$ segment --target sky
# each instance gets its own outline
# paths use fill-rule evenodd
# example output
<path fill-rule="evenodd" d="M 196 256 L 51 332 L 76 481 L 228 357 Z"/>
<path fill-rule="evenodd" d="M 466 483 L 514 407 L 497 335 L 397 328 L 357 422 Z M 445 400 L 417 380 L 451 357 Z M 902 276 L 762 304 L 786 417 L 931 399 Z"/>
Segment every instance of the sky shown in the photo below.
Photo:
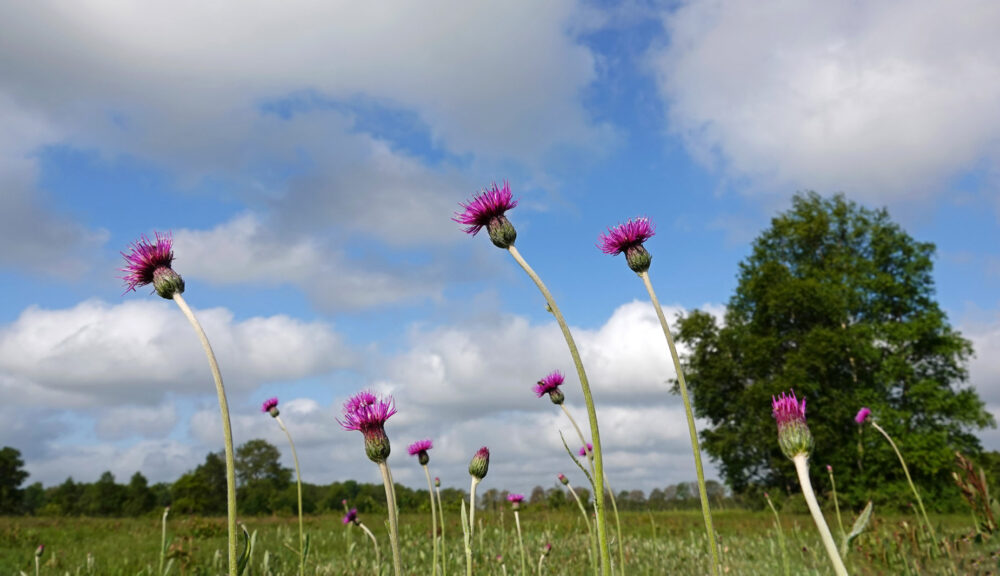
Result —
<path fill-rule="evenodd" d="M 842 194 L 868 208 L 885 207 L 913 238 L 936 244 L 935 293 L 949 320 L 975 347 L 969 382 L 1000 419 L 1000 13 L 1000 4 L 988 0 L 746 3 L 735 0 L 599 3 L 575 0 L 484 2 L 177 2 L 143 5 L 93 0 L 70 3 L 0 1 L 0 226 L 0 444 L 20 449 L 32 482 L 93 481 L 108 469 L 123 483 L 138 469 L 152 481 L 172 481 L 224 446 L 214 385 L 197 338 L 176 306 L 143 288 L 123 295 L 121 252 L 141 235 L 170 231 L 186 294 L 212 341 L 226 383 L 236 443 L 264 437 L 292 461 L 283 433 L 259 406 L 274 395 L 299 450 L 305 482 L 380 481 L 378 468 L 365 458 L 361 435 L 338 426 L 343 401 L 364 388 L 394 395 L 398 413 L 387 422 L 394 478 L 415 488 L 424 485 L 423 471 L 404 448 L 413 441 L 432 438 L 430 470 L 447 486 L 466 487 L 468 459 L 484 444 L 493 452 L 485 487 L 518 492 L 555 485 L 559 472 L 585 484 L 561 445 L 560 432 L 576 447 L 572 425 L 531 386 L 555 368 L 566 374 L 567 406 L 581 423 L 587 418 L 568 350 L 539 293 L 506 252 L 450 221 L 460 204 L 491 183 L 508 181 L 520 205 L 507 215 L 518 230 L 517 247 L 550 287 L 578 340 L 596 400 L 609 482 L 616 489 L 650 489 L 695 478 L 682 405 L 666 384 L 674 375 L 662 334 L 641 282 L 621 258 L 604 255 L 594 245 L 605 228 L 641 215 L 656 222 L 651 278 L 669 319 L 695 308 L 720 313 L 735 289 L 737 268 L 757 236 L 800 190 Z M 984 447 L 1000 450 L 1000 431 L 982 432 Z"/>

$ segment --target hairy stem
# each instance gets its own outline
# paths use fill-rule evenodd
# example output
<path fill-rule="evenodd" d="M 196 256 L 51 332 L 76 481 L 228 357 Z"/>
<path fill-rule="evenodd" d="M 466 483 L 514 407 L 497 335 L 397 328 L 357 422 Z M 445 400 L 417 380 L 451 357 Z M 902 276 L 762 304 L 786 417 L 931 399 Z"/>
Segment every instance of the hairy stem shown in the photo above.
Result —
<path fill-rule="evenodd" d="M 519 512 L 515 508 L 514 513 L 515 521 L 518 537 L 520 551 L 521 565 L 521 572 L 522 576 L 527 576 L 526 567 L 526 557 L 523 542 L 522 534 L 519 519 Z"/>
<path fill-rule="evenodd" d="M 370 539 L 373 545 L 375 553 L 375 572 L 376 576 L 380 576 L 381 572 L 380 564 L 380 552 L 377 541 L 373 533 L 361 522 L 356 522 L 356 524 Z"/>
<path fill-rule="evenodd" d="M 648 271 L 638 273 L 645 286 L 655 309 L 667 342 L 676 373 L 687 420 L 694 459 L 705 527 L 709 543 L 712 562 L 712 575 L 719 575 L 719 554 L 706 487 L 699 443 L 694 416 L 685 380 L 677 351 L 668 324 L 649 278 Z"/>
<path fill-rule="evenodd" d="M 839 576 L 847 576 L 847 571 L 819 506 L 812 487 L 808 472 L 808 458 L 806 454 L 802 453 L 795 456 L 793 460 L 805 500 L 819 532 L 825 548 L 835 572 Z"/>
<path fill-rule="evenodd" d="M 524 259 L 514 245 L 510 245 L 508 251 L 536 285 L 545 299 L 551 312 L 556 319 L 566 341 L 578 374 L 587 410 L 591 432 L 591 440 L 594 446 L 595 460 L 595 472 L 594 476 L 595 490 L 595 508 L 597 519 L 597 528 L 601 557 L 602 575 L 607 576 L 611 574 L 610 558 L 603 502 L 604 484 L 603 458 L 597 416 L 589 383 L 578 350 L 567 323 L 546 286 Z"/>
<path fill-rule="evenodd" d="M 437 515 L 434 498 L 433 486 L 427 465 L 422 465 L 424 470 L 428 486 L 431 506 L 432 518 L 431 530 L 433 554 L 433 574 L 437 574 L 438 570 L 438 551 L 437 528 Z"/>
<path fill-rule="evenodd" d="M 584 521 L 587 527 L 591 543 L 593 559 L 593 569 L 595 576 L 598 572 L 599 562 L 598 560 L 599 556 L 597 548 L 597 543 L 592 524 L 581 499 L 571 485 L 567 484 L 569 491 L 574 498 L 578 506 Z"/>
<path fill-rule="evenodd" d="M 180 293 L 175 292 L 172 298 L 187 318 L 197 333 L 206 354 L 215 383 L 221 415 L 225 446 L 226 477 L 227 481 L 228 542 L 229 576 L 237 576 L 238 567 L 237 562 L 237 519 L 235 468 L 233 442 L 228 404 L 221 374 L 213 350 L 203 329 L 192 311 Z"/>
<path fill-rule="evenodd" d="M 387 463 L 383 460 L 379 465 L 385 487 L 388 512 L 390 542 L 393 558 L 394 576 L 402 576 L 402 572 L 398 537 L 398 520 L 394 489 L 391 474 Z"/>
<path fill-rule="evenodd" d="M 444 536 L 444 518 L 443 509 L 441 501 L 440 489 L 439 487 L 435 487 L 437 502 L 437 507 L 440 512 L 439 518 L 440 526 L 440 540 L 441 562 L 441 568 L 442 576 L 446 576 L 447 557 Z"/>

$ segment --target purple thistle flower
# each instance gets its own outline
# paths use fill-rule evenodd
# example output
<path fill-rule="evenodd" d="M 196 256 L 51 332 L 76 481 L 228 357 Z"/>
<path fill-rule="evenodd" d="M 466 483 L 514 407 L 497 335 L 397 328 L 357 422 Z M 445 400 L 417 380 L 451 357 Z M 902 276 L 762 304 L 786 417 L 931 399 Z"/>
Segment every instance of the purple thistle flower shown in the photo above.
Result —
<path fill-rule="evenodd" d="M 172 235 L 168 233 L 162 235 L 158 232 L 154 232 L 156 241 L 152 242 L 143 234 L 139 240 L 132 242 L 128 253 L 120 252 L 125 260 L 125 267 L 118 270 L 127 274 L 120 277 L 126 284 L 125 292 L 133 291 L 138 287 L 153 284 L 156 291 L 162 298 L 171 299 L 174 293 L 184 293 L 184 283 L 181 277 L 171 267 L 174 257 L 172 249 Z"/>
<path fill-rule="evenodd" d="M 524 499 L 524 496 L 521 494 L 512 493 L 507 495 L 507 499 L 511 504 L 513 510 L 518 510 L 520 506 Z"/>
<path fill-rule="evenodd" d="M 568 485 L 569 483 L 569 479 L 563 474 L 561 473 L 557 475 L 558 480 L 564 485 Z"/>
<path fill-rule="evenodd" d="M 812 449 L 813 439 L 806 423 L 806 402 L 804 397 L 800 403 L 793 390 L 787 396 L 784 392 L 777 398 L 772 397 L 772 413 L 777 422 L 779 440 L 779 444 L 785 455 L 791 459 L 801 454 L 809 455 Z"/>
<path fill-rule="evenodd" d="M 429 458 L 427 451 L 433 447 L 431 439 L 427 439 L 415 442 L 408 447 L 408 453 L 412 456 L 416 455 L 421 465 L 425 466 L 429 462 Z"/>
<path fill-rule="evenodd" d="M 485 446 L 483 446 L 475 453 L 471 461 L 470 460 L 469 471 L 470 475 L 479 480 L 482 480 L 487 474 L 489 465 L 490 453 L 489 449 Z"/>
<path fill-rule="evenodd" d="M 546 394 L 549 394 L 550 399 L 553 403 L 558 405 L 563 403 L 565 397 L 559 388 L 564 383 L 564 378 L 560 371 L 555 370 L 541 380 L 540 379 L 533 389 L 539 399 Z"/>
<path fill-rule="evenodd" d="M 347 400 L 344 405 L 344 420 L 336 420 L 344 429 L 361 431 L 364 437 L 366 453 L 373 462 L 379 463 L 384 462 L 390 453 L 390 444 L 384 430 L 384 425 L 388 418 L 396 413 L 393 399 L 390 395 L 383 399 L 368 391 L 362 391 Z"/>
<path fill-rule="evenodd" d="M 645 272 L 650 267 L 651 256 L 642 244 L 655 234 L 654 226 L 648 218 L 643 218 L 630 219 L 625 223 L 608 229 L 608 233 L 600 235 L 598 247 L 606 254 L 613 255 L 625 253 L 629 268 L 638 273 Z"/>
<path fill-rule="evenodd" d="M 494 183 L 491 189 L 484 190 L 467 203 L 459 203 L 464 210 L 460 213 L 456 213 L 452 220 L 466 226 L 464 232 L 475 235 L 485 226 L 493 243 L 497 246 L 505 249 L 514 244 L 516 237 L 516 231 L 505 216 L 505 212 L 517 206 L 517 201 L 513 199 L 509 184 L 505 181 L 502 189 Z"/>
<path fill-rule="evenodd" d="M 273 417 L 277 418 L 279 414 L 278 407 L 279 402 L 277 397 L 273 397 L 266 400 L 262 403 L 261 410 L 264 413 L 269 413 Z"/>
<path fill-rule="evenodd" d="M 441 482 L 439 477 L 435 477 L 434 480 L 435 487 L 440 487 Z"/>
<path fill-rule="evenodd" d="M 357 518 L 357 509 L 352 507 L 343 518 L 343 524 L 347 525 L 352 523 L 356 524 L 358 523 Z"/>
<path fill-rule="evenodd" d="M 867 420 L 871 413 L 871 409 L 864 407 L 860 409 L 855 418 L 856 424 L 863 424 Z"/>
<path fill-rule="evenodd" d="M 585 447 L 581 447 L 578 452 L 579 456 L 583 457 L 588 455 L 588 454 L 593 452 L 593 443 L 587 443 Z"/>

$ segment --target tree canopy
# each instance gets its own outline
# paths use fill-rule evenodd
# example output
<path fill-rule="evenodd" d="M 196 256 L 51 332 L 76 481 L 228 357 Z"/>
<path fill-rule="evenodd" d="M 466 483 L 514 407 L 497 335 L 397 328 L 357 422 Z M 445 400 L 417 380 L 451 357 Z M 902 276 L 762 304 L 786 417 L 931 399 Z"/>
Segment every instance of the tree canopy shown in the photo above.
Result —
<path fill-rule="evenodd" d="M 828 199 L 809 192 L 795 196 L 790 210 L 777 216 L 752 245 L 752 254 L 739 265 L 738 283 L 722 322 L 700 310 L 680 318 L 678 339 L 689 348 L 684 364 L 697 414 L 711 424 L 702 434 L 705 449 L 719 464 L 727 483 L 738 493 L 754 487 L 775 489 L 795 485 L 793 469 L 778 447 L 771 409 L 772 396 L 791 389 L 807 400 L 807 420 L 816 442 L 811 464 L 815 475 L 832 464 L 839 488 L 854 502 L 870 498 L 905 501 L 907 491 L 903 474 L 890 447 L 871 430 L 862 429 L 852 420 L 859 408 L 867 405 L 879 422 L 898 442 L 927 501 L 945 505 L 956 500 L 949 477 L 956 449 L 972 456 L 980 454 L 980 444 L 973 431 L 996 424 L 968 380 L 966 365 L 972 351 L 971 344 L 952 328 L 934 298 L 933 266 L 934 244 L 914 240 L 881 209 L 873 212 L 838 195 Z"/>

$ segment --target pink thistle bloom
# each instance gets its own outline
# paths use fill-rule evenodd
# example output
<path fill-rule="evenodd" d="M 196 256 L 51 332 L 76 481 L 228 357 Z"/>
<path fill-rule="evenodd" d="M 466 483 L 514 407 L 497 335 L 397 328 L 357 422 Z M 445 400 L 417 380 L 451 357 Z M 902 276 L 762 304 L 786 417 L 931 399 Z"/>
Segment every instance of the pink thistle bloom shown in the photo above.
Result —
<path fill-rule="evenodd" d="M 863 424 L 867 420 L 871 413 L 870 409 L 866 407 L 862 407 L 856 416 L 855 420 L 857 424 Z"/>
<path fill-rule="evenodd" d="M 374 462 L 379 463 L 384 462 L 390 453 L 390 445 L 389 440 L 385 433 L 384 424 L 396 411 L 391 395 L 383 399 L 368 391 L 363 391 L 348 399 L 344 405 L 344 420 L 336 420 L 346 430 L 356 430 L 362 432 L 365 442 L 366 455 Z"/>
<path fill-rule="evenodd" d="M 777 398 L 772 397 L 772 413 L 777 422 L 779 441 L 782 451 L 791 459 L 801 454 L 809 455 L 812 449 L 813 439 L 806 423 L 806 402 L 804 398 L 800 402 L 792 390 L 787 396 L 784 392 Z"/>
<path fill-rule="evenodd" d="M 608 229 L 608 233 L 600 235 L 598 247 L 605 253 L 611 255 L 625 253 L 628 264 L 633 271 L 640 273 L 648 270 L 651 260 L 651 256 L 642 245 L 655 234 L 654 226 L 649 219 L 644 217 L 629 220 L 625 223 Z"/>
<path fill-rule="evenodd" d="M 593 443 L 587 443 L 585 447 L 581 447 L 578 452 L 579 456 L 587 456 L 588 454 L 593 452 Z"/>
<path fill-rule="evenodd" d="M 514 503 L 518 503 L 523 502 L 525 495 L 512 493 L 507 495 L 507 501 Z"/>
<path fill-rule="evenodd" d="M 417 455 L 421 465 L 425 465 L 429 462 L 429 458 L 427 451 L 433 447 L 432 442 L 429 438 L 425 440 L 418 441 L 408 446 L 408 453 L 412 456 Z"/>
<path fill-rule="evenodd" d="M 485 226 L 495 246 L 506 248 L 514 244 L 516 237 L 516 231 L 505 216 L 505 212 L 517 206 L 517 201 L 513 199 L 509 184 L 505 181 L 501 189 L 494 183 L 491 189 L 484 190 L 467 203 L 459 203 L 464 210 L 460 213 L 456 213 L 452 220 L 466 226 L 464 232 L 475 235 Z"/>
<path fill-rule="evenodd" d="M 264 413 L 270 413 L 271 417 L 276 417 L 279 415 L 278 406 L 279 401 L 277 397 L 273 397 L 266 400 L 262 403 L 261 410 Z"/>
<path fill-rule="evenodd" d="M 184 283 L 179 274 L 172 270 L 171 266 L 174 259 L 172 248 L 172 236 L 168 233 L 162 235 L 158 232 L 154 232 L 156 241 L 152 242 L 143 234 L 139 240 L 133 242 L 128 253 L 120 252 L 125 260 L 125 267 L 118 270 L 126 274 L 120 278 L 126 283 L 126 292 L 133 291 L 138 287 L 153 284 L 158 294 L 167 299 L 171 299 L 174 293 L 184 293 Z"/>
<path fill-rule="evenodd" d="M 555 370 L 546 376 L 534 386 L 534 391 L 539 399 L 547 393 L 554 404 L 561 404 L 564 400 L 564 396 L 559 387 L 564 383 L 564 378 L 559 370 Z"/>
<path fill-rule="evenodd" d="M 357 511 L 355 508 L 351 508 L 343 518 L 343 524 L 347 525 L 352 523 L 356 524 L 358 523 L 357 518 Z"/>

